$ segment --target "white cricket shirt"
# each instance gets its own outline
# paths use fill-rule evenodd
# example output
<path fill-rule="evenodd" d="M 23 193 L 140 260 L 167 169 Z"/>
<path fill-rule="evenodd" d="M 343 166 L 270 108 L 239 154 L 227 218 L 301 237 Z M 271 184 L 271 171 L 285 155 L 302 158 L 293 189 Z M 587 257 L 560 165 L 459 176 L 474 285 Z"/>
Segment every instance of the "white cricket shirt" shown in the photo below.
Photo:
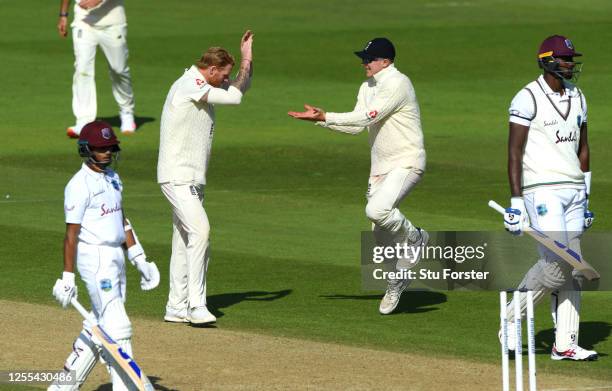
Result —
<path fill-rule="evenodd" d="M 585 187 L 584 174 L 580 168 L 580 162 L 577 154 L 580 141 L 580 128 L 587 118 L 587 110 L 586 101 L 580 89 L 566 82 L 563 95 L 552 90 L 541 75 L 537 80 L 530 83 L 513 98 L 509 111 L 510 115 L 509 121 L 529 128 L 522 164 L 522 187 L 523 193 L 529 193 L 541 188 L 574 188 L 581 189 Z"/>
<path fill-rule="evenodd" d="M 370 175 L 383 175 L 395 168 L 402 167 L 407 168 L 411 167 L 425 171 L 426 156 L 420 118 L 420 111 L 413 86 L 409 78 L 400 72 L 392 64 L 364 82 L 359 89 L 356 106 L 352 112 L 342 113 L 326 113 L 326 121 L 317 124 L 340 132 L 356 134 L 367 128 L 369 133 L 369 141 L 371 149 L 371 168 Z"/>
<path fill-rule="evenodd" d="M 127 23 L 124 5 L 124 0 L 103 0 L 101 4 L 96 8 L 85 10 L 78 5 L 79 1 L 75 1 L 74 12 L 73 26 L 81 23 L 85 23 L 91 26 L 98 27 L 102 27 Z"/>
<path fill-rule="evenodd" d="M 80 224 L 81 228 L 78 239 L 83 242 L 94 245 L 119 246 L 125 241 L 125 234 L 123 222 L 122 203 L 122 183 L 117 173 L 109 168 L 103 173 L 95 172 L 84 163 L 81 169 L 74 175 L 65 188 L 64 210 L 66 223 L 75 224 Z"/>
<path fill-rule="evenodd" d="M 209 162 L 214 131 L 214 105 L 199 101 L 212 87 L 208 84 L 196 66 L 191 66 L 171 87 L 164 105 L 161 119 L 160 142 L 157 172 L 158 178 L 158 183 L 190 183 L 205 184 L 206 170 Z"/>

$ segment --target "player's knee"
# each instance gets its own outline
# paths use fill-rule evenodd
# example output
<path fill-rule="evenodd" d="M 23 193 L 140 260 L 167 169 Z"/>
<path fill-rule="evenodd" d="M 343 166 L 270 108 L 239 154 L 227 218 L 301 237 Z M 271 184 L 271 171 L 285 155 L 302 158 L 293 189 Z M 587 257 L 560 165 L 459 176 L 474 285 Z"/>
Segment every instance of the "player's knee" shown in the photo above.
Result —
<path fill-rule="evenodd" d="M 371 202 L 366 205 L 365 211 L 366 215 L 370 221 L 376 224 L 381 222 L 385 220 L 388 216 L 391 210 L 387 208 L 382 207 Z"/>
<path fill-rule="evenodd" d="M 130 339 L 132 335 L 132 328 L 131 323 L 127 315 L 123 302 L 120 298 L 115 298 L 107 304 L 102 314 L 100 323 L 107 333 L 115 340 L 126 339 Z"/>

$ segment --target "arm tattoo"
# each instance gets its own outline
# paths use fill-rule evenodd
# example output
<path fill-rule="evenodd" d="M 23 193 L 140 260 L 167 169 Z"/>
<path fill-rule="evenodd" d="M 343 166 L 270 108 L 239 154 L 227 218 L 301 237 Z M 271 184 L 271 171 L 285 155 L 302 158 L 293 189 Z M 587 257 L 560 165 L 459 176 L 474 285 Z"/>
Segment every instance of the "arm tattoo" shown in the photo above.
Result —
<path fill-rule="evenodd" d="M 230 85 L 235 87 L 239 89 L 243 93 L 245 92 L 248 86 L 251 70 L 251 64 L 249 61 L 249 64 L 245 66 L 241 66 L 236 78 L 231 81 Z"/>

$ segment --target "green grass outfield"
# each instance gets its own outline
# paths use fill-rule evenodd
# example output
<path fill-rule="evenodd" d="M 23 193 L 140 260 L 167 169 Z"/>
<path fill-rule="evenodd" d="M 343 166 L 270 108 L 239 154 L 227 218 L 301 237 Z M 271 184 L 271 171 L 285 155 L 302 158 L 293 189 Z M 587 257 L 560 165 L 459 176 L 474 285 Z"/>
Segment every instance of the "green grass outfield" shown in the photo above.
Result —
<path fill-rule="evenodd" d="M 208 3 L 196 1 L 127 0 L 130 60 L 139 118 L 146 121 L 135 137 L 121 137 L 123 151 L 119 169 L 125 185 L 124 208 L 134 224 L 148 254 L 161 267 L 163 280 L 159 289 L 145 294 L 138 289 L 136 270 L 129 268 L 130 289 L 127 310 L 132 317 L 162 318 L 168 287 L 167 274 L 171 234 L 171 212 L 155 181 L 161 107 L 171 83 L 210 45 L 223 45 L 238 55 L 239 38 L 246 27 L 255 31 L 253 86 L 240 107 L 218 107 L 216 132 L 205 202 L 212 226 L 212 260 L 209 276 L 209 303 L 220 317 L 218 327 L 432 355 L 444 355 L 491 363 L 498 361 L 498 294 L 491 292 L 421 292 L 405 294 L 396 315 L 381 317 L 377 311 L 380 295 L 360 290 L 359 232 L 370 228 L 363 213 L 370 157 L 365 133 L 353 138 L 290 119 L 285 113 L 309 102 L 334 112 L 351 110 L 364 72 L 352 52 L 375 36 L 389 36 L 397 46 L 397 67 L 412 78 L 421 107 L 428 159 L 426 178 L 401 206 L 410 219 L 430 230 L 501 230 L 501 219 L 485 205 L 490 198 L 507 201 L 508 189 L 505 171 L 508 104 L 515 93 L 539 74 L 534 57 L 542 38 L 557 32 L 572 38 L 585 63 L 580 81 L 589 103 L 589 135 L 593 176 L 592 210 L 597 214 L 596 231 L 612 230 L 612 161 L 609 157 L 611 112 L 612 1 L 387 1 L 380 3 L 316 0 L 305 2 L 268 1 Z M 71 123 L 72 42 L 59 38 L 55 29 L 58 2 L 37 1 L 27 7 L 19 2 L 0 1 L 4 29 L 0 39 L 1 120 L 0 127 L 0 231 L 0 298 L 56 305 L 50 290 L 62 269 L 63 188 L 80 164 L 74 140 L 67 140 L 63 129 Z M 537 309 L 538 370 L 612 379 L 611 293 L 584 294 L 581 345 L 595 348 L 603 355 L 597 363 L 553 363 L 547 356 L 553 332 L 547 302 Z M 97 72 L 99 117 L 117 116 L 103 57 L 99 52 Z"/>

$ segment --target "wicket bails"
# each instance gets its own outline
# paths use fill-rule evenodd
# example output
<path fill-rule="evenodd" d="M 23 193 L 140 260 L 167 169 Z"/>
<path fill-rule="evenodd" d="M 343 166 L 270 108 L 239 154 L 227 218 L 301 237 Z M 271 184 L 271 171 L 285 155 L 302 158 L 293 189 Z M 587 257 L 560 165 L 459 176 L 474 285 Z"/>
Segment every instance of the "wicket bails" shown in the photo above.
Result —
<path fill-rule="evenodd" d="M 526 307 L 528 350 L 529 391 L 536 391 L 535 337 L 535 329 L 534 312 L 533 295 L 532 291 L 524 290 L 509 290 L 500 292 L 501 343 L 502 357 L 502 391 L 510 391 L 509 359 L 508 328 L 507 293 L 512 291 L 513 295 L 514 329 L 509 331 L 514 333 L 516 344 L 514 347 L 515 353 L 515 369 L 516 391 L 523 391 L 522 338 L 522 332 L 521 297 L 524 293 L 526 297 Z"/>

